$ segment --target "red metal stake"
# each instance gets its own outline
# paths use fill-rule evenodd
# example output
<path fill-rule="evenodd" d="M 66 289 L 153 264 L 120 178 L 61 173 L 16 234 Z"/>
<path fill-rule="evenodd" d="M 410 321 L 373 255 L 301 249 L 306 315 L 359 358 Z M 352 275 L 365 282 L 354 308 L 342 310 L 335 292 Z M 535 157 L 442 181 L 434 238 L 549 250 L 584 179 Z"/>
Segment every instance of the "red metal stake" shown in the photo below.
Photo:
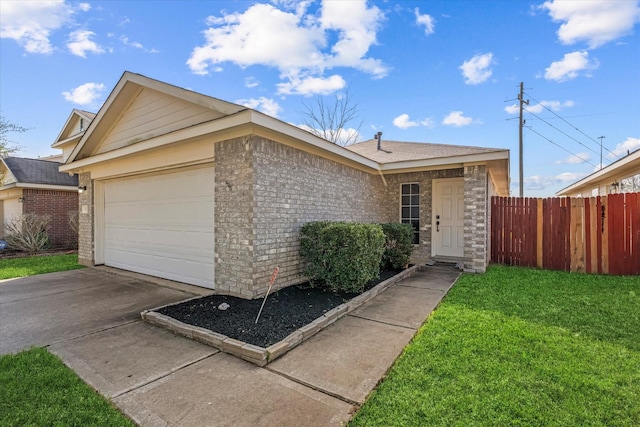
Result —
<path fill-rule="evenodd" d="M 257 324 L 262 311 L 265 304 L 268 296 L 273 285 L 275 281 L 279 271 L 279 267 L 276 267 L 271 277 L 269 286 L 266 294 L 265 295 L 264 299 L 259 312 L 254 323 Z"/>

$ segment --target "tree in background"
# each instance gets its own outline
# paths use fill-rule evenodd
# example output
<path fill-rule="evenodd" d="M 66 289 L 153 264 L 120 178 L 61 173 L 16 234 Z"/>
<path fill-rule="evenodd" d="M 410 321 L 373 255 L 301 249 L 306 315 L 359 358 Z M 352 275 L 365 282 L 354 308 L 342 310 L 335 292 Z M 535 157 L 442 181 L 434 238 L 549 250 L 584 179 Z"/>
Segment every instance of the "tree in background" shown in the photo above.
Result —
<path fill-rule="evenodd" d="M 0 158 L 7 157 L 21 149 L 21 148 L 18 144 L 8 138 L 8 134 L 13 133 L 22 133 L 28 130 L 28 129 L 11 122 L 7 121 L 3 116 L 0 116 Z"/>
<path fill-rule="evenodd" d="M 308 104 L 303 101 L 304 110 L 302 112 L 304 117 L 304 121 L 301 127 L 315 135 L 338 145 L 345 146 L 359 141 L 360 135 L 361 122 L 355 127 L 348 127 L 348 125 L 359 117 L 359 110 L 357 105 L 353 103 L 348 90 L 346 92 L 335 95 L 334 103 L 326 102 L 324 98 L 319 96 L 316 98 L 313 104 Z"/>

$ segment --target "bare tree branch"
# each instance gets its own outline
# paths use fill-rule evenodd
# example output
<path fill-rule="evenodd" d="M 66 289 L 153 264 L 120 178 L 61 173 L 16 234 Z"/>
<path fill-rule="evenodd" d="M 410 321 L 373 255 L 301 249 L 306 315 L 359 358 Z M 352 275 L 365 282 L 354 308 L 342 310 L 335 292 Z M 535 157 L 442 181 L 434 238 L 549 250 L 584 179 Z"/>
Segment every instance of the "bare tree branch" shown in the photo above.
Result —
<path fill-rule="evenodd" d="M 0 158 L 8 157 L 10 155 L 20 150 L 22 148 L 13 141 L 8 139 L 8 133 L 21 133 L 27 131 L 28 129 L 8 121 L 2 116 L 0 116 Z"/>
<path fill-rule="evenodd" d="M 312 105 L 302 102 L 304 109 L 302 112 L 304 117 L 303 126 L 305 129 L 318 136 L 338 145 L 345 146 L 357 142 L 360 138 L 360 129 L 362 125 L 362 121 L 354 127 L 348 128 L 349 124 L 359 117 L 359 110 L 357 104 L 353 104 L 349 90 L 339 95 L 335 95 L 333 103 L 327 103 L 323 97 L 318 96 Z"/>

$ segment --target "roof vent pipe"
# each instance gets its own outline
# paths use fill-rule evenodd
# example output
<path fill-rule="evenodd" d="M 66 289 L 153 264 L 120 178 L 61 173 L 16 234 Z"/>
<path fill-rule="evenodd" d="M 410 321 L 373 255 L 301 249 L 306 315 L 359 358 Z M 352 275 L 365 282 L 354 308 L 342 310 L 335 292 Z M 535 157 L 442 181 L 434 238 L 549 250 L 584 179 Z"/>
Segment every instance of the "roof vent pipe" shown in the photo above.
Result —
<path fill-rule="evenodd" d="M 375 136 L 377 140 L 377 150 L 381 150 L 381 140 L 382 132 L 378 131 Z"/>

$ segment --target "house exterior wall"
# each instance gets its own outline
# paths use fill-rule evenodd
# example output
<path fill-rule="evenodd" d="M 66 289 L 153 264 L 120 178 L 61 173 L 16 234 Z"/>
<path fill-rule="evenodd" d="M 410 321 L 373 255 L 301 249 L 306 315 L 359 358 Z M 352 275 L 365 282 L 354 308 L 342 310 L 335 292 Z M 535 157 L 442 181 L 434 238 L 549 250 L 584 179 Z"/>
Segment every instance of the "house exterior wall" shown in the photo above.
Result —
<path fill-rule="evenodd" d="M 303 262 L 299 254 L 299 229 L 307 222 L 322 220 L 374 222 L 392 222 L 400 220 L 401 183 L 420 183 L 420 245 L 416 246 L 411 262 L 418 263 L 431 259 L 432 195 L 433 179 L 464 177 L 465 188 L 465 235 L 465 268 L 474 271 L 485 271 L 487 252 L 483 246 L 486 241 L 487 201 L 487 179 L 486 166 L 457 167 L 450 169 L 383 175 L 369 173 L 273 140 L 254 135 L 248 135 L 215 142 L 215 207 L 213 212 L 215 223 L 215 287 L 217 292 L 248 298 L 258 297 L 265 292 L 274 269 L 278 265 L 280 271 L 275 287 L 280 288 L 305 281 L 301 273 Z M 88 187 L 79 197 L 80 238 L 78 244 L 79 262 L 90 266 L 97 260 L 94 246 L 95 226 L 92 174 L 99 180 L 104 178 L 100 168 L 79 175 L 79 185 Z M 122 169 L 119 163 L 108 168 L 112 171 Z"/>
<path fill-rule="evenodd" d="M 387 192 L 382 179 L 379 175 L 370 174 L 306 152 L 261 137 L 252 137 L 254 180 L 253 223 L 253 235 L 254 263 L 252 271 L 252 280 L 256 291 L 259 295 L 265 291 L 274 268 L 280 267 L 277 286 L 282 287 L 302 282 L 306 279 L 301 274 L 304 262 L 299 253 L 300 229 L 305 223 L 322 220 L 371 222 L 385 222 L 391 219 L 384 212 L 384 206 L 388 203 Z"/>
<path fill-rule="evenodd" d="M 215 147 L 215 224 L 214 228 L 215 248 L 215 282 L 216 290 L 233 295 L 249 298 L 254 297 L 253 286 L 254 228 L 253 220 L 254 214 L 254 190 L 253 149 L 247 136 L 217 143 Z"/>
<path fill-rule="evenodd" d="M 418 183 L 420 186 L 420 244 L 415 246 L 411 261 L 413 263 L 418 263 L 425 262 L 431 258 L 432 250 L 432 203 L 433 179 L 456 178 L 463 177 L 464 171 L 461 167 L 452 169 L 415 172 L 397 174 L 385 175 L 387 183 L 387 191 L 388 199 L 383 203 L 385 210 L 385 216 L 388 222 L 400 222 L 401 184 L 412 183 Z"/>
<path fill-rule="evenodd" d="M 78 253 L 78 259 L 80 264 L 91 267 L 94 263 L 94 220 L 93 197 L 93 187 L 90 173 L 86 172 L 79 174 L 79 186 L 86 186 L 86 190 L 82 194 L 78 194 L 79 220 Z"/>
<path fill-rule="evenodd" d="M 52 247 L 57 248 L 72 248 L 76 246 L 78 236 L 73 232 L 69 224 L 69 212 L 78 211 L 78 193 L 76 189 L 69 191 L 37 189 L 25 188 L 23 191 L 23 212 L 38 215 L 47 215 L 51 217 L 51 222 L 49 232 L 49 237 Z"/>
<path fill-rule="evenodd" d="M 472 166 L 465 166 L 464 171 L 464 202 L 465 206 L 464 219 L 464 267 L 465 271 L 476 272 L 485 272 L 489 254 L 487 250 L 489 225 L 488 224 L 487 205 L 490 204 L 488 197 L 488 175 L 485 165 L 476 165 Z"/>

